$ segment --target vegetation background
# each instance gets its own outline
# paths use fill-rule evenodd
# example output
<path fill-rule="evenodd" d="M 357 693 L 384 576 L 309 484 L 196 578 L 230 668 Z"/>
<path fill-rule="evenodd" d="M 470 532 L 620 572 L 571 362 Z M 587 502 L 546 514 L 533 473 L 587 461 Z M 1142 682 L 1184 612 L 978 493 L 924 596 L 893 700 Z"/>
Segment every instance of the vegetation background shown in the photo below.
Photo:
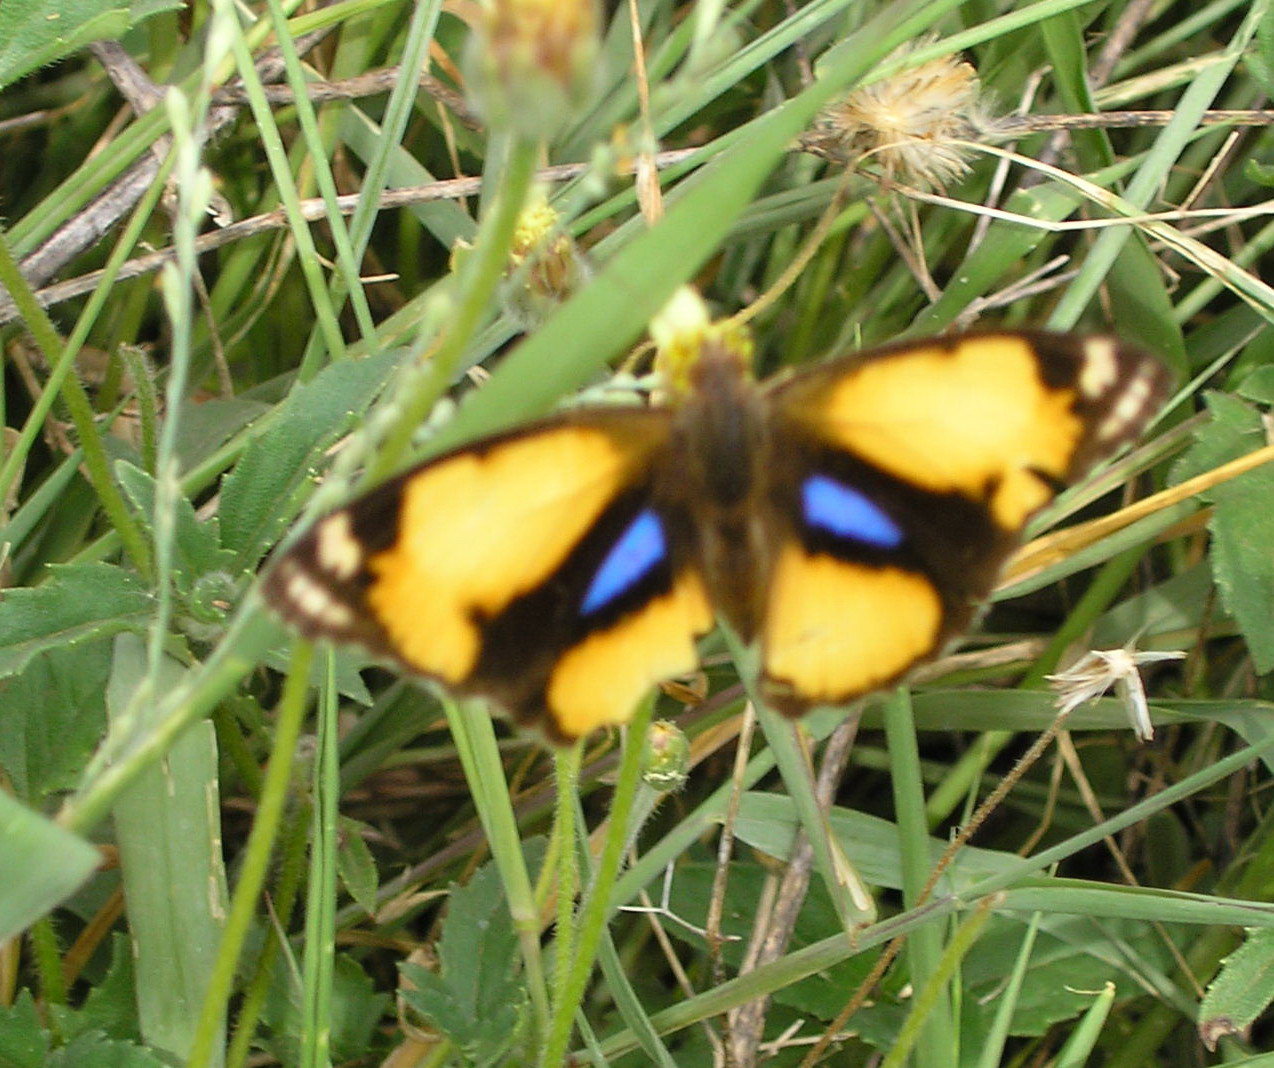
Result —
<path fill-rule="evenodd" d="M 1274 85 L 1274 26 L 1267 1 L 788 0 L 474 3 L 4 0 L 0 7 L 0 329 L 5 349 L 0 648 L 0 1065 L 418 1064 L 1269 1065 L 1274 856 L 1268 799 L 1274 624 L 1274 474 L 1261 466 L 1274 390 L 1274 294 L 1260 276 L 1270 244 L 1271 133 L 1258 109 Z M 640 732 L 560 753 L 369 666 L 356 652 L 297 649 L 253 594 L 257 567 L 289 528 L 408 460 L 541 412 L 620 363 L 679 284 L 694 281 L 721 315 L 751 307 L 762 374 L 886 340 L 987 323 L 1113 330 L 1163 356 L 1181 388 L 1141 446 L 1041 516 L 1033 531 L 1104 517 L 1022 559 L 969 650 L 915 688 L 867 703 L 857 736 L 842 714 L 790 725 L 750 713 L 726 648 L 708 647 L 706 687 L 658 697 L 685 733 L 656 728 L 659 763 L 639 780 Z M 1186 653 L 1148 671 L 1155 740 L 1142 745 L 1127 728 L 1134 676 L 1096 672 L 1118 695 L 1081 706 L 1058 733 L 1045 676 L 1089 648 Z M 554 209 L 527 266 L 505 278 L 528 193 Z M 851 129 L 824 109 L 864 84 Z M 1058 131 L 1053 116 L 1096 113 L 1101 123 Z"/>

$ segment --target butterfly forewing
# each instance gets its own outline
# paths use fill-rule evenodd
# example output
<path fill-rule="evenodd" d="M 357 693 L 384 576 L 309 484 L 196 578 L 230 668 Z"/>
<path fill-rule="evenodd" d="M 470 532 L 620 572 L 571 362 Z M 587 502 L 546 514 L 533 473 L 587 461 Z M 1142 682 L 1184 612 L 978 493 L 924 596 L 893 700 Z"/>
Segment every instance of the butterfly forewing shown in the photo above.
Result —
<path fill-rule="evenodd" d="M 667 411 L 608 409 L 577 412 L 466 447 L 416 468 L 322 519 L 271 567 L 264 584 L 266 598 L 307 636 L 357 642 L 412 672 L 439 681 L 457 693 L 487 696 L 522 722 L 537 723 L 558 740 L 580 736 L 605 723 L 624 721 L 640 696 L 661 678 L 695 668 L 694 639 L 712 626 L 702 584 L 676 547 L 686 543 L 685 514 L 663 514 L 652 507 L 649 485 L 669 440 Z"/>

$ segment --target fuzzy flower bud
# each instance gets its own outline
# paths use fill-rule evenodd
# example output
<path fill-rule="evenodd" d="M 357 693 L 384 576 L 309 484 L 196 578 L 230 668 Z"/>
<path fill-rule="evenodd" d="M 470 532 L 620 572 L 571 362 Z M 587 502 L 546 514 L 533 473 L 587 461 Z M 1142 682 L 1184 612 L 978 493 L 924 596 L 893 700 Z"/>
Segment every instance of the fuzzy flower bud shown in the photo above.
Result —
<path fill-rule="evenodd" d="M 541 191 L 533 194 L 519 216 L 510 246 L 504 272 L 505 279 L 517 283 L 507 287 L 504 295 L 509 313 L 527 330 L 538 325 L 559 305 L 580 289 L 589 276 L 588 264 L 570 234 L 562 227 L 560 213 L 550 206 Z M 452 248 L 451 267 L 453 272 L 472 250 L 472 244 L 459 238 Z"/>
<path fill-rule="evenodd" d="M 689 759 L 689 742 L 684 733 L 673 723 L 664 719 L 652 723 L 647 736 L 643 762 L 642 778 L 646 785 L 659 792 L 667 792 L 682 788 L 687 778 Z"/>
<path fill-rule="evenodd" d="M 465 67 L 475 107 L 491 127 L 511 129 L 523 137 L 549 139 L 569 122 L 592 91 L 599 49 L 595 0 L 488 0 L 475 26 Z"/>

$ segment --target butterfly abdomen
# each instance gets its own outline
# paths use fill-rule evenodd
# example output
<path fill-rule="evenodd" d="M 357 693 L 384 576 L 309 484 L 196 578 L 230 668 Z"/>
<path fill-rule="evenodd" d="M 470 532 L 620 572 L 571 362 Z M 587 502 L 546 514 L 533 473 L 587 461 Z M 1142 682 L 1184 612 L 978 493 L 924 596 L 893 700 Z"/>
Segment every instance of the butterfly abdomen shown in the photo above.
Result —
<path fill-rule="evenodd" d="M 766 506 L 771 447 L 767 408 L 757 388 L 731 353 L 710 348 L 695 367 L 693 392 L 678 406 L 674 419 L 672 461 L 663 474 L 662 496 L 684 504 L 693 518 L 690 536 L 696 566 L 702 571 L 716 611 L 746 643 L 756 635 L 765 606 L 765 594 L 774 534 Z"/>

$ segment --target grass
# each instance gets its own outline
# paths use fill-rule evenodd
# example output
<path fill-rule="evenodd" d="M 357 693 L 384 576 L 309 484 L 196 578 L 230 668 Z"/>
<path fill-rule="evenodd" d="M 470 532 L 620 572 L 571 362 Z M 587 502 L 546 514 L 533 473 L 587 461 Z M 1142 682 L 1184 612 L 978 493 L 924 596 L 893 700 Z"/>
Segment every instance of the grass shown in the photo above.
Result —
<path fill-rule="evenodd" d="M 0 329 L 7 349 L 0 473 L 6 594 L 0 608 L 0 963 L 0 1064 L 564 1064 L 830 1064 L 1191 1066 L 1270 1063 L 1268 1006 L 1270 671 L 1274 666 L 1274 478 L 1264 466 L 1274 295 L 1267 284 L 1271 134 L 1258 109 L 1274 85 L 1274 17 L 1265 1 L 1146 11 L 1138 3 L 650 3 L 618 9 L 600 22 L 595 54 L 499 53 L 493 71 L 452 8 L 362 0 L 309 9 L 268 0 L 249 24 L 226 3 L 130 12 L 66 0 L 67 25 L 101 18 L 103 44 L 57 35 L 44 7 L 6 0 L 0 15 Z M 626 362 L 674 291 L 693 281 L 722 317 L 747 309 L 763 375 L 864 345 L 980 324 L 1111 330 L 1161 355 L 1179 389 L 1141 443 L 1039 515 L 977 635 L 906 689 L 867 701 L 859 721 L 820 712 L 793 726 L 745 703 L 747 650 L 709 639 L 702 702 L 661 693 L 618 733 L 563 752 L 371 666 L 357 651 L 297 648 L 254 592 L 257 569 L 286 532 L 413 460 L 546 412 Z M 940 140 L 899 156 L 858 133 L 859 166 L 830 163 L 823 109 L 857 84 L 916 99 L 915 69 L 953 52 L 977 68 L 978 91 L 948 66 Z M 1118 695 L 1083 704 L 1061 725 L 1044 678 L 1091 648 L 1186 652 L 1145 672 L 1154 742 L 1137 743 Z M 505 270 L 528 197 L 541 194 L 589 262 L 564 293 L 534 300 Z M 643 780 L 644 720 L 678 714 L 686 765 Z M 1090 125 L 1055 134 L 1056 115 L 1147 112 L 1129 129 Z M 953 152 L 959 162 L 937 182 L 925 169 Z"/>

